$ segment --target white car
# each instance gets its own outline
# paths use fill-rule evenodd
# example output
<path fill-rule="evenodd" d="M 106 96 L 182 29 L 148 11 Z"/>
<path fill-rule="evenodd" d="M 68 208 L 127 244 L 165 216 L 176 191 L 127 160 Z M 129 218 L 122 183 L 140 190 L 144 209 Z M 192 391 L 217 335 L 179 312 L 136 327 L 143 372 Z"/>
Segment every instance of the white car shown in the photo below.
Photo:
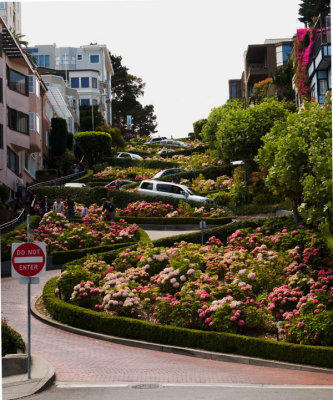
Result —
<path fill-rule="evenodd" d="M 195 201 L 205 203 L 214 204 L 213 200 L 202 196 L 196 195 L 185 185 L 177 184 L 170 182 L 166 182 L 155 180 L 143 180 L 139 186 L 138 192 L 143 194 L 158 195 L 176 198 Z"/>
<path fill-rule="evenodd" d="M 154 175 L 151 179 L 155 179 L 153 180 L 160 178 L 164 176 L 175 174 L 183 172 L 186 172 L 186 170 L 178 168 L 172 168 L 168 169 L 160 171 Z"/>
<path fill-rule="evenodd" d="M 158 144 L 162 146 L 171 146 L 187 148 L 191 148 L 192 147 L 183 142 L 174 140 L 167 139 L 165 140 L 161 140 Z"/>
<path fill-rule="evenodd" d="M 172 153 L 174 153 L 174 150 L 168 149 L 162 149 L 164 150 L 160 150 L 156 153 L 159 155 L 166 155 Z"/>
<path fill-rule="evenodd" d="M 68 182 L 70 183 L 65 183 L 64 187 L 71 187 L 76 188 L 74 187 L 79 188 L 86 187 L 86 184 L 85 183 L 73 182 Z"/>
<path fill-rule="evenodd" d="M 116 158 L 129 158 L 138 160 L 142 160 L 142 157 L 140 155 L 126 152 L 121 152 L 116 154 Z"/>
<path fill-rule="evenodd" d="M 158 138 L 153 138 L 148 141 L 144 143 L 146 145 L 159 143 L 162 140 L 168 139 L 165 137 L 156 137 Z"/>

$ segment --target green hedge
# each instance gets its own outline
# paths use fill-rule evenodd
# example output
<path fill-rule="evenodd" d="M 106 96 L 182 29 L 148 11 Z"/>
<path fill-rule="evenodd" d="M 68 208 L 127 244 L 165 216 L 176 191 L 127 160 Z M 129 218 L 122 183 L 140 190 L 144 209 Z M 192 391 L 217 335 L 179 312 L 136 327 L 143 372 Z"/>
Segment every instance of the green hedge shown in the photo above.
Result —
<path fill-rule="evenodd" d="M 4 318 L 2 318 L 1 323 L 1 335 L 2 353 L 2 357 L 3 357 L 8 354 L 16 354 L 19 350 L 23 352 L 25 351 L 25 344 L 23 340 L 21 335 L 15 330 L 7 324 L 7 320 Z"/>
<path fill-rule="evenodd" d="M 116 249 L 118 253 L 120 248 L 121 249 L 132 245 L 137 243 L 129 242 L 125 242 L 121 243 L 117 243 L 109 245 L 99 246 L 80 249 L 71 250 L 63 251 L 57 251 L 52 254 L 52 261 L 53 265 L 63 265 L 71 261 L 83 258 L 88 254 L 93 254 L 109 252 Z M 147 233 L 143 230 L 139 228 L 139 237 L 140 235 L 139 241 L 142 243 L 152 243 Z"/>
<path fill-rule="evenodd" d="M 271 217 L 273 218 L 246 220 L 238 221 L 218 227 L 206 229 L 204 231 L 204 241 L 208 240 L 210 237 L 214 236 L 221 240 L 224 244 L 228 237 L 238 229 L 250 228 L 253 229 L 263 225 L 270 226 L 273 231 L 281 229 L 286 228 L 288 222 L 288 226 L 294 226 L 293 222 L 289 218 L 283 217 Z M 201 232 L 195 232 L 193 233 L 182 234 L 170 237 L 167 237 L 155 240 L 153 243 L 155 247 L 166 246 L 173 246 L 173 243 L 183 241 L 195 243 L 201 243 Z"/>
<path fill-rule="evenodd" d="M 88 183 L 92 178 L 94 173 L 93 170 L 89 169 L 90 170 L 87 170 L 85 175 L 82 176 L 77 179 L 73 180 L 73 182 L 77 182 Z"/>
<path fill-rule="evenodd" d="M 159 178 L 159 180 L 171 182 L 169 181 L 175 181 L 179 182 L 182 179 L 187 179 L 191 180 L 197 178 L 201 173 L 205 179 L 215 179 L 220 176 L 225 175 L 231 176 L 232 169 L 229 164 L 225 166 L 211 166 L 204 168 L 195 170 L 195 172 L 191 171 L 170 175 L 163 177 Z"/>
<path fill-rule="evenodd" d="M 56 297 L 55 293 L 57 276 L 48 281 L 44 287 L 43 294 L 43 301 L 48 311 L 55 320 L 71 326 L 104 334 L 126 338 L 168 345 L 203 349 L 209 351 L 224 353 L 229 353 L 293 363 L 329 368 L 333 368 L 333 348 L 299 345 L 227 333 L 202 331 L 156 324 L 144 321 L 122 317 L 116 317 L 69 304 Z"/>
<path fill-rule="evenodd" d="M 83 204 L 87 204 L 88 206 L 94 203 L 101 204 L 101 200 L 103 197 L 107 197 L 107 190 L 103 187 L 88 188 L 90 187 L 77 188 L 60 186 L 42 186 L 40 187 L 35 187 L 34 191 L 40 200 L 46 195 L 52 201 L 59 196 L 65 198 L 69 195 L 71 195 L 74 201 Z"/>
<path fill-rule="evenodd" d="M 118 217 L 124 219 L 129 223 L 143 224 L 170 225 L 199 225 L 202 220 L 206 221 L 207 224 L 214 225 L 222 225 L 230 223 L 232 221 L 232 217 L 211 218 L 189 217 L 175 218 L 177 217 L 171 218 L 167 218 L 159 217 L 161 218 L 153 217 L 130 217 L 124 216 L 126 217 Z"/>

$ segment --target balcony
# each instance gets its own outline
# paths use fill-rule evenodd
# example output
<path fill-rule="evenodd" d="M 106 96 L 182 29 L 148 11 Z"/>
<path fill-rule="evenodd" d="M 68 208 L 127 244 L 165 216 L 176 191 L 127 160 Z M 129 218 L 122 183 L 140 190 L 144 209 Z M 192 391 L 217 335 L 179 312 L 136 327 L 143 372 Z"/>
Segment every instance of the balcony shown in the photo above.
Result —
<path fill-rule="evenodd" d="M 35 131 L 30 130 L 30 136 L 29 134 L 30 139 L 30 143 L 29 150 L 30 153 L 37 153 L 42 151 L 42 143 L 41 136 Z"/>
<path fill-rule="evenodd" d="M 7 143 L 11 145 L 17 152 L 26 150 L 30 151 L 30 136 L 7 128 Z"/>
<path fill-rule="evenodd" d="M 331 44 L 331 17 L 329 13 L 323 13 L 319 15 L 317 22 L 314 28 L 314 29 L 317 34 L 317 38 L 314 45 L 314 51 L 313 53 L 315 57 L 319 51 L 320 51 L 322 46 L 326 46 Z"/>

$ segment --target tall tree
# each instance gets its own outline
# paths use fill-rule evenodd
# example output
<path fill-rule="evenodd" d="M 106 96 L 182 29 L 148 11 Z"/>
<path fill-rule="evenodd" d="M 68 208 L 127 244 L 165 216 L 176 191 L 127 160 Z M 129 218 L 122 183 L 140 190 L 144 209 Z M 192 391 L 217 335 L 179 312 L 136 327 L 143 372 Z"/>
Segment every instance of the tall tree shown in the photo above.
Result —
<path fill-rule="evenodd" d="M 302 0 L 299 6 L 299 14 L 300 16 L 299 21 L 300 21 L 304 23 L 308 26 L 310 26 L 314 18 L 316 17 L 322 12 L 330 11 L 330 0 Z"/>
<path fill-rule="evenodd" d="M 94 131 L 97 126 L 103 125 L 105 121 L 103 116 L 99 110 L 97 105 L 92 106 L 88 105 L 83 105 L 85 106 L 80 106 L 80 131 Z"/>
<path fill-rule="evenodd" d="M 153 105 L 149 105 L 143 106 L 138 100 L 138 98 L 144 95 L 145 83 L 140 78 L 128 73 L 128 68 L 122 65 L 122 57 L 110 54 L 112 65 L 115 73 L 112 79 L 112 125 L 121 128 L 124 134 L 127 115 L 132 115 L 132 121 L 131 132 L 132 132 L 141 136 L 151 134 L 156 132 L 157 123 Z"/>

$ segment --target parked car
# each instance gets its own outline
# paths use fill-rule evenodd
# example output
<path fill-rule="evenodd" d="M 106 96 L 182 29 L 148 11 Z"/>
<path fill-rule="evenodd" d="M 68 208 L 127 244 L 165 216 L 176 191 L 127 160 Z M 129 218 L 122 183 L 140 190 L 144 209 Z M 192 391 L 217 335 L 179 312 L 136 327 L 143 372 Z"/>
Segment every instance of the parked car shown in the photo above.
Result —
<path fill-rule="evenodd" d="M 138 192 L 143 194 L 158 195 L 176 198 L 189 200 L 211 204 L 215 204 L 213 200 L 202 196 L 196 195 L 185 185 L 177 184 L 169 182 L 165 182 L 156 180 L 143 180 L 139 186 Z"/>
<path fill-rule="evenodd" d="M 168 149 L 162 149 L 164 150 L 160 150 L 156 153 L 159 155 L 166 155 L 172 153 L 174 153 L 174 150 Z"/>
<path fill-rule="evenodd" d="M 158 144 L 162 146 L 171 146 L 187 148 L 191 148 L 192 147 L 184 142 L 168 139 L 165 140 L 161 140 Z"/>
<path fill-rule="evenodd" d="M 148 141 L 144 143 L 146 145 L 159 143 L 162 140 L 168 139 L 165 137 L 156 137 L 158 138 L 153 138 Z"/>
<path fill-rule="evenodd" d="M 179 168 L 172 168 L 168 169 L 160 171 L 154 175 L 151 179 L 157 179 L 164 176 L 175 174 L 183 172 L 186 172 L 186 170 Z"/>
<path fill-rule="evenodd" d="M 116 189 L 118 186 L 119 190 L 122 186 L 133 183 L 133 181 L 127 180 L 121 180 L 117 181 L 113 181 L 106 185 L 105 186 L 106 189 Z"/>
<path fill-rule="evenodd" d="M 116 158 L 128 158 L 140 160 L 143 158 L 140 155 L 126 152 L 121 152 L 116 154 Z"/>
<path fill-rule="evenodd" d="M 72 187 L 76 188 L 75 187 L 79 188 L 86 187 L 86 184 L 85 183 L 73 182 L 67 182 L 69 183 L 65 183 L 64 187 Z"/>

